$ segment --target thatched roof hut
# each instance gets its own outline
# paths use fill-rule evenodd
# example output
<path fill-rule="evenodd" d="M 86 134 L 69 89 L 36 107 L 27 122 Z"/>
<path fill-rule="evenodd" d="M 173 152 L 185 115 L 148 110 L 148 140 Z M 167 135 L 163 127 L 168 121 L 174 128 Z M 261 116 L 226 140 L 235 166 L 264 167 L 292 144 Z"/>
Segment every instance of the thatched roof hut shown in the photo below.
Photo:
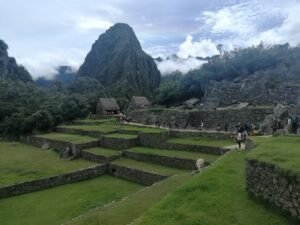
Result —
<path fill-rule="evenodd" d="M 145 108 L 151 106 L 151 103 L 150 102 L 146 97 L 142 96 L 133 96 L 129 104 L 127 109 L 129 110 L 133 110 Z"/>
<path fill-rule="evenodd" d="M 120 108 L 115 98 L 100 98 L 98 103 L 96 111 L 97 115 L 104 115 L 117 114 L 120 109 Z"/>

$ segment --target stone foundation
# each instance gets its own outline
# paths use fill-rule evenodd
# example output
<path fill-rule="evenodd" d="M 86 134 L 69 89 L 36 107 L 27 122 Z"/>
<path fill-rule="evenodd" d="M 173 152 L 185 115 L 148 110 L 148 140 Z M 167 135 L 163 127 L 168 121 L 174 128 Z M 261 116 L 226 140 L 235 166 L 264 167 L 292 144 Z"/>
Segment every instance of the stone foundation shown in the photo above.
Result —
<path fill-rule="evenodd" d="M 108 171 L 109 175 L 113 176 L 130 181 L 141 184 L 142 185 L 150 186 L 155 183 L 167 178 L 167 176 L 165 176 L 144 171 L 117 165 L 113 164 L 109 164 L 108 167 Z"/>
<path fill-rule="evenodd" d="M 101 176 L 105 174 L 107 170 L 107 165 L 100 165 L 98 166 L 92 167 L 85 169 L 78 170 L 65 174 L 49 177 L 44 178 L 36 180 L 30 181 L 25 182 L 4 187 L 0 187 L 0 198 L 5 198 L 13 196 L 42 190 L 58 186 L 90 179 L 95 178 Z"/>
<path fill-rule="evenodd" d="M 279 168 L 271 164 L 254 160 L 247 160 L 246 175 L 246 188 L 248 192 L 258 198 L 262 199 L 267 202 L 280 209 L 288 213 L 299 220 L 300 220 L 300 177 L 290 175 L 285 172 Z"/>

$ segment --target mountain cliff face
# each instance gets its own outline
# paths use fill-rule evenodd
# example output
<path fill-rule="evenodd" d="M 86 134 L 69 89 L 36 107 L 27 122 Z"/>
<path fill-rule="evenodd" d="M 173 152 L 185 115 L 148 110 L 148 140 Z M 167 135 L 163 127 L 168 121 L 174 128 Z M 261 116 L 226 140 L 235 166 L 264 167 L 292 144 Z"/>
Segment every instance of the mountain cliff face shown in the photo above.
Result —
<path fill-rule="evenodd" d="M 78 71 L 78 76 L 83 76 L 95 78 L 101 82 L 101 84 L 111 91 L 113 95 L 128 97 L 135 95 L 141 95 L 150 96 L 153 90 L 159 86 L 161 76 L 153 59 L 143 51 L 139 42 L 132 28 L 126 24 L 119 23 L 112 27 L 99 37 L 97 41 L 93 45 L 91 50 L 88 54 L 83 64 Z"/>
<path fill-rule="evenodd" d="M 15 58 L 11 57 L 8 56 L 8 45 L 2 40 L 0 40 L 0 79 L 11 80 L 19 80 L 27 82 L 32 82 L 32 78 L 27 70 L 22 66 L 17 65 Z"/>

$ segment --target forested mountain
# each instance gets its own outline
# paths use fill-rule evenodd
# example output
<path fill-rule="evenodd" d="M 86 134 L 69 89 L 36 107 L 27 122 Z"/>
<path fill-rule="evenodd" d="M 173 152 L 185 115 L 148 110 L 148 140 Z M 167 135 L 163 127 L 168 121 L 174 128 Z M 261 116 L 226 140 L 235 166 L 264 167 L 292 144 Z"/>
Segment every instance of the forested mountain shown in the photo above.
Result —
<path fill-rule="evenodd" d="M 8 50 L 8 46 L 4 41 L 0 39 L 0 79 L 7 80 L 21 80 L 27 82 L 32 82 L 32 78 L 28 71 L 22 66 L 18 65 L 14 57 L 9 57 L 7 50 Z"/>
<path fill-rule="evenodd" d="M 215 56 L 208 59 L 208 63 L 205 64 L 199 69 L 191 71 L 185 75 L 172 74 L 163 78 L 159 89 L 156 90 L 156 100 L 158 103 L 170 105 L 192 97 L 202 98 L 204 100 L 211 98 L 223 96 L 229 98 L 234 98 L 238 95 L 244 96 L 238 100 L 256 100 L 252 98 L 259 98 L 259 96 L 252 93 L 258 94 L 258 83 L 259 85 L 260 93 L 265 99 L 272 95 L 272 101 L 279 101 L 273 97 L 276 95 L 282 95 L 283 92 L 289 93 L 282 89 L 291 87 L 279 85 L 282 84 L 294 83 L 295 89 L 299 81 L 300 73 L 300 47 L 291 47 L 287 44 L 281 45 L 267 46 L 261 43 L 260 45 L 242 49 L 236 49 L 232 51 L 226 52 L 219 56 Z M 229 93 L 230 88 L 236 90 L 232 97 Z M 293 95 L 297 95 L 297 90 L 294 90 Z M 220 99 L 215 99 L 215 101 L 220 101 Z M 279 100 L 284 101 L 285 99 Z"/>
<path fill-rule="evenodd" d="M 119 23 L 112 27 L 99 37 L 97 41 L 93 45 L 91 50 L 88 54 L 83 64 L 78 71 L 78 77 L 86 77 L 93 78 L 99 81 L 114 97 L 130 99 L 132 95 L 144 95 L 150 97 L 154 89 L 155 89 L 159 86 L 160 80 L 160 74 L 153 59 L 143 51 L 139 42 L 132 28 L 126 24 Z"/>

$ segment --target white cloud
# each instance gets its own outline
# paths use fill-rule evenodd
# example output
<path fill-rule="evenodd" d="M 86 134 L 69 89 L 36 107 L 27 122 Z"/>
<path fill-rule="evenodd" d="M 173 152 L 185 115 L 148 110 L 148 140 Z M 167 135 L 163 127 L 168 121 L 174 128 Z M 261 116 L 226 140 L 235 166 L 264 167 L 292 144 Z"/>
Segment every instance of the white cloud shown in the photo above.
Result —
<path fill-rule="evenodd" d="M 180 71 L 183 74 L 185 74 L 191 70 L 194 69 L 200 68 L 206 61 L 202 61 L 191 57 L 192 58 L 182 59 L 172 59 L 174 58 L 163 60 L 165 61 L 159 62 L 157 64 L 158 68 L 160 71 L 162 75 L 163 75 L 169 74 L 176 71 Z"/>
<path fill-rule="evenodd" d="M 260 33 L 256 36 L 251 38 L 248 40 L 248 44 L 257 44 L 261 41 L 262 41 L 269 44 L 278 44 L 289 43 L 293 46 L 300 44 L 300 22 L 299 18 L 300 8 L 300 3 L 297 5 L 295 5 L 291 7 L 283 8 L 282 11 L 283 16 L 284 14 L 284 19 L 281 25 L 277 27 L 264 31 Z"/>
<path fill-rule="evenodd" d="M 68 49 L 68 52 L 64 49 L 57 49 L 56 51 L 45 53 L 39 53 L 33 57 L 29 56 L 27 57 L 23 57 L 18 59 L 18 63 L 24 65 L 29 72 L 30 72 L 34 79 L 43 76 L 49 79 L 53 78 L 53 76 L 57 73 L 56 68 L 61 65 L 65 65 L 70 66 L 74 69 L 77 70 L 82 62 L 85 54 L 79 50 L 75 49 Z"/>
<path fill-rule="evenodd" d="M 113 25 L 113 23 L 111 22 L 98 17 L 79 17 L 78 21 L 76 22 L 76 26 L 79 30 L 83 31 L 94 30 L 103 30 L 107 29 Z"/>
<path fill-rule="evenodd" d="M 195 57 L 199 56 L 200 57 L 207 57 L 219 54 L 219 53 L 216 46 L 212 41 L 208 39 L 202 40 L 198 42 L 197 41 L 193 42 L 193 37 L 189 35 L 186 38 L 185 42 L 182 43 L 179 47 L 179 52 L 176 54 L 181 58 L 187 58 L 190 56 Z"/>

